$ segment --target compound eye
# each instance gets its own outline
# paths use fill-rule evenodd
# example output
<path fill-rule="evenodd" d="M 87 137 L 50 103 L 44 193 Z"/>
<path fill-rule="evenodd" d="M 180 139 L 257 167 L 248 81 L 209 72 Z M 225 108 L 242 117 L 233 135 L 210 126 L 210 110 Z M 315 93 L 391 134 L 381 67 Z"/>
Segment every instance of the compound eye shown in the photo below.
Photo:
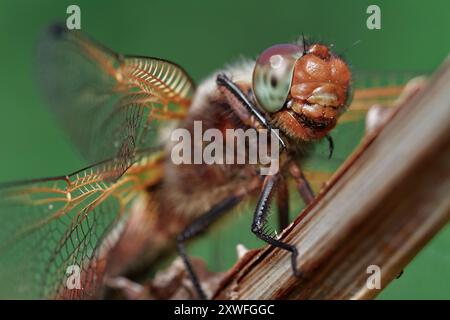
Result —
<path fill-rule="evenodd" d="M 275 112 L 281 109 L 285 103 L 290 91 L 295 63 L 302 55 L 303 51 L 299 46 L 292 44 L 279 44 L 266 49 L 257 59 L 253 72 L 252 84 L 254 93 L 259 105 L 268 112 Z"/>

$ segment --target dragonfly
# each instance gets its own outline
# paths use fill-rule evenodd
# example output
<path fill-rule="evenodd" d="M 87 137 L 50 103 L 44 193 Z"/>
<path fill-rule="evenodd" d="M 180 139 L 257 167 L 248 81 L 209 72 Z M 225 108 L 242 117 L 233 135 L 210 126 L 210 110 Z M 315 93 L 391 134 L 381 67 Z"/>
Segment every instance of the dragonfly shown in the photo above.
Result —
<path fill-rule="evenodd" d="M 308 42 L 303 38 L 296 43 L 276 45 L 265 50 L 257 60 L 245 60 L 213 74 L 197 86 L 187 72 L 176 63 L 160 58 L 117 54 L 77 30 L 68 30 L 62 25 L 53 25 L 44 32 L 39 40 L 37 51 L 39 85 L 51 110 L 90 166 L 66 175 L 0 184 L 0 296 L 4 298 L 96 299 L 104 297 L 107 290 L 106 280 L 125 274 L 134 268 L 154 265 L 166 252 L 178 249 L 199 299 L 208 297 L 193 269 L 186 252 L 185 243 L 200 234 L 215 221 L 245 202 L 254 202 L 256 206 L 251 232 L 269 244 L 291 252 L 293 275 L 299 273 L 296 267 L 297 252 L 295 247 L 283 242 L 265 229 L 271 202 L 276 202 L 280 230 L 288 225 L 290 194 L 297 194 L 307 205 L 332 174 L 332 170 L 317 169 L 317 164 L 333 161 L 335 168 L 345 159 L 329 157 L 309 147 L 320 141 L 329 141 L 324 148 L 333 151 L 331 133 L 351 125 L 360 126 L 367 111 L 374 104 L 393 105 L 402 91 L 407 76 L 381 78 L 373 75 L 356 77 L 342 58 L 332 52 L 327 45 Z M 172 143 L 168 137 L 173 128 L 182 127 L 191 129 L 194 120 L 203 120 L 209 128 L 246 127 L 271 130 L 280 129 L 274 139 L 278 139 L 283 152 L 279 173 L 262 177 L 256 165 L 175 165 L 170 158 Z M 69 279 L 75 270 L 78 277 L 74 285 Z M 353 146 L 360 141 L 354 136 Z"/>

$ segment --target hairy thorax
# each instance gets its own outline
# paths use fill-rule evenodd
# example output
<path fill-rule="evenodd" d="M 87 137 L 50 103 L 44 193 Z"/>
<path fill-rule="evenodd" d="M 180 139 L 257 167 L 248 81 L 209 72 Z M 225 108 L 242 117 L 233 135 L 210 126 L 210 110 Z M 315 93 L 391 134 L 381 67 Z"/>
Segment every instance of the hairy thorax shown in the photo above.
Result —
<path fill-rule="evenodd" d="M 203 162 L 199 164 L 174 164 L 170 156 L 172 149 L 176 142 L 169 142 L 166 151 L 165 173 L 161 193 L 163 210 L 170 210 L 183 215 L 198 216 L 204 213 L 222 200 L 239 190 L 243 190 L 249 186 L 251 181 L 257 177 L 257 166 L 245 164 L 207 164 Z M 194 122 L 201 123 L 203 132 L 211 128 L 218 129 L 224 137 L 224 151 L 227 143 L 225 131 L 229 129 L 249 129 L 233 113 L 230 107 L 221 96 L 210 78 L 201 85 L 198 92 L 202 97 L 195 99 L 187 118 L 180 124 L 179 128 L 188 129 L 194 141 Z"/>

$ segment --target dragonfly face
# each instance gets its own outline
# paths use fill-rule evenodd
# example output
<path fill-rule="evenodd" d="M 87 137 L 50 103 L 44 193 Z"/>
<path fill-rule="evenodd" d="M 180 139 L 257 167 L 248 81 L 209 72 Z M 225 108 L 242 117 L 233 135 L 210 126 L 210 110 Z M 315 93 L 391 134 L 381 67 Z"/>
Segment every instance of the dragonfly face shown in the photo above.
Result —
<path fill-rule="evenodd" d="M 346 63 L 323 45 L 279 44 L 264 51 L 256 62 L 223 71 L 244 80 L 235 86 L 224 77 L 205 81 L 198 89 L 184 69 L 174 63 L 158 58 L 119 55 L 78 32 L 58 26 L 49 29 L 40 39 L 37 57 L 38 73 L 43 92 L 48 104 L 83 156 L 94 165 L 67 175 L 0 185 L 0 220 L 9 222 L 0 224 L 0 283 L 8 283 L 6 292 L 0 287 L 0 297 L 45 297 L 100 298 L 105 278 L 120 275 L 129 265 L 145 256 L 153 263 L 160 253 L 174 247 L 174 242 L 188 265 L 183 243 L 239 202 L 260 197 L 257 212 L 267 214 L 267 201 L 278 188 L 278 208 L 286 225 L 288 193 L 285 170 L 273 177 L 260 177 L 253 166 L 213 165 L 176 165 L 168 162 L 167 150 L 160 147 L 159 129 L 176 125 L 191 129 L 193 120 L 199 119 L 212 128 L 278 127 L 283 135 L 297 142 L 316 140 L 326 136 L 334 126 L 349 100 L 351 75 Z M 367 108 L 382 98 L 386 105 L 400 93 L 400 87 L 369 89 L 356 93 L 351 108 L 341 117 L 341 121 L 356 121 L 362 118 Z M 296 155 L 289 154 L 286 167 L 290 169 L 294 188 L 307 202 L 313 196 L 304 176 L 319 177 L 313 184 L 319 187 L 332 172 L 310 174 L 298 169 Z M 67 287 L 67 270 L 76 270 L 75 265 L 81 270 L 80 286 Z M 262 239 L 267 236 L 261 231 L 265 217 L 260 215 L 252 227 L 253 232 Z M 249 87 L 254 94 L 247 95 Z"/>
<path fill-rule="evenodd" d="M 274 46 L 264 51 L 258 59 L 256 63 L 253 75 L 253 89 L 259 104 L 263 109 L 271 114 L 274 126 L 279 128 L 288 136 L 296 140 L 309 141 L 319 139 L 327 135 L 329 131 L 335 127 L 338 118 L 347 104 L 349 96 L 351 73 L 346 62 L 331 52 L 327 46 L 320 44 L 314 44 L 309 46 L 303 45 L 284 44 Z"/>

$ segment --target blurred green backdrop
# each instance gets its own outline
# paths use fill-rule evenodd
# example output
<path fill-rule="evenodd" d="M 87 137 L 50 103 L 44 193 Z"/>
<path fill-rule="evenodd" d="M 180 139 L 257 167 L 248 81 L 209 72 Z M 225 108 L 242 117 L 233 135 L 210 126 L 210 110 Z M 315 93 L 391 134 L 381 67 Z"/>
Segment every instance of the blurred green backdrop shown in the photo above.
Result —
<path fill-rule="evenodd" d="M 273 44 L 293 41 L 302 34 L 333 43 L 338 51 L 343 51 L 355 70 L 400 71 L 430 72 L 437 67 L 450 51 L 448 36 L 450 29 L 450 1 L 323 1 L 319 0 L 271 1 L 169 1 L 165 0 L 143 1 L 62 1 L 0 0 L 0 181 L 58 175 L 70 172 L 85 165 L 40 98 L 33 74 L 33 58 L 35 42 L 39 31 L 51 22 L 65 20 L 67 5 L 78 4 L 81 8 L 82 29 L 101 42 L 119 52 L 162 57 L 183 65 L 197 82 L 213 71 L 242 56 L 254 57 L 263 49 Z M 450 299 L 450 228 L 447 227 L 422 251 L 406 269 L 404 275 L 393 283 L 379 296 L 383 299 L 431 299 L 435 298 Z M 252 247 L 261 245 L 249 231 L 251 216 L 242 214 L 219 231 L 197 241 L 189 248 L 192 254 L 208 258 L 210 265 L 216 269 L 228 268 L 235 260 L 235 244 L 240 242 Z M 372 3 L 381 7 L 381 30 L 368 30 L 366 26 L 366 9 Z M 348 153 L 358 142 L 342 128 L 336 131 L 338 155 Z"/>

